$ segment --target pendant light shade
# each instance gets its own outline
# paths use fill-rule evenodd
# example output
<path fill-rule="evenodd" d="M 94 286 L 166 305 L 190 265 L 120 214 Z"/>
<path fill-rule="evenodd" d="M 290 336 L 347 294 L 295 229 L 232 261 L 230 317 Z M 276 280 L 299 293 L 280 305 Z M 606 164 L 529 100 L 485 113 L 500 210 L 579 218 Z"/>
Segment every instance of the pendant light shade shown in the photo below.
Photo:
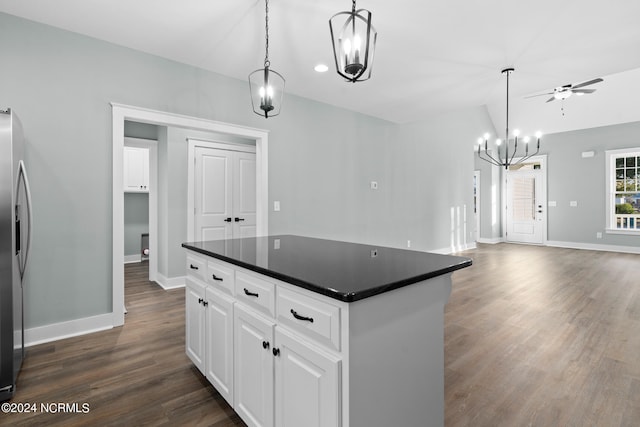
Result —
<path fill-rule="evenodd" d="M 264 68 L 256 70 L 249 75 L 249 82 L 252 106 L 255 113 L 266 118 L 277 116 L 280 112 L 281 108 L 285 85 L 285 79 L 281 74 L 270 68 L 269 51 L 268 0 L 265 0 L 265 51 Z"/>
<path fill-rule="evenodd" d="M 267 61 L 264 68 L 256 70 L 249 75 L 249 80 L 253 112 L 266 118 L 276 116 L 280 113 L 285 85 L 285 80 L 283 76 L 274 70 L 272 70 Z"/>
<path fill-rule="evenodd" d="M 363 9 L 356 10 L 356 1 L 352 0 L 352 10 L 337 13 L 329 20 L 335 64 L 337 73 L 348 81 L 354 82 L 368 80 L 371 76 L 377 36 L 377 32 L 372 25 L 372 15 L 370 11 Z"/>

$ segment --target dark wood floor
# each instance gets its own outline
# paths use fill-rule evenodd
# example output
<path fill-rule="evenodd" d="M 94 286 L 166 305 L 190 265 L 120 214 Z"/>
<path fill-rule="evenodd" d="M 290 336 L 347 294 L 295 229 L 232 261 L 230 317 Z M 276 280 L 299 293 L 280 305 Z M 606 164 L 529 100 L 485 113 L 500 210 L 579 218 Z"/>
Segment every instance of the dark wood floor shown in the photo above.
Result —
<path fill-rule="evenodd" d="M 454 273 L 453 291 L 445 312 L 445 414 L 446 426 L 640 426 L 640 255 L 635 255 L 501 244 L 483 246 L 463 254 L 474 258 L 474 266 Z M 89 403 L 88 414 L 0 414 L 0 425 L 94 425 L 176 425 L 245 426 L 184 355 L 184 290 L 165 291 L 145 279 L 146 265 L 132 264 L 125 268 L 127 314 L 125 327 L 29 348 L 13 402 L 42 402 Z"/>

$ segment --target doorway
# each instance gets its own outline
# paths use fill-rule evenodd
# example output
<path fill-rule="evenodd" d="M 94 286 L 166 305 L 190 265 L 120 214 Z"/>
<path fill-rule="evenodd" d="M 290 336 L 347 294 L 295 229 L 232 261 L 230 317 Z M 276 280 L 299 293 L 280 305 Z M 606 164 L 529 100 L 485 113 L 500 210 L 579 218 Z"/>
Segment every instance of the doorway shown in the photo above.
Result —
<path fill-rule="evenodd" d="M 263 130 L 187 116 L 120 104 L 112 103 L 112 157 L 113 161 L 112 210 L 112 306 L 113 326 L 120 326 L 124 324 L 124 215 L 123 172 L 124 121 L 130 121 L 223 134 L 254 140 L 256 149 L 256 236 L 268 235 L 268 132 Z"/>
<path fill-rule="evenodd" d="M 546 243 L 546 205 L 547 207 L 545 157 L 540 156 L 519 164 L 510 166 L 505 175 L 505 183 L 506 195 L 505 208 L 506 228 L 505 241 L 513 243 L 542 244 Z"/>

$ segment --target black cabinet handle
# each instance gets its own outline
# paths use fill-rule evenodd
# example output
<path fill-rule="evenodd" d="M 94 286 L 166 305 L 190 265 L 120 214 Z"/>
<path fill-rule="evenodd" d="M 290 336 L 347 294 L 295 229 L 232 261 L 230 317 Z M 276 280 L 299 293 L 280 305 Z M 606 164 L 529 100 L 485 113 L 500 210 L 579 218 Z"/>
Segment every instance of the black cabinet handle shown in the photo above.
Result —
<path fill-rule="evenodd" d="M 232 220 L 233 219 L 229 217 L 225 219 L 224 222 L 231 222 Z"/>
<path fill-rule="evenodd" d="M 206 308 L 208 305 L 208 301 L 204 300 L 203 299 L 203 304 Z"/>
<path fill-rule="evenodd" d="M 262 345 L 264 349 L 268 349 L 270 345 L 269 342 L 265 341 L 264 342 L 263 340 Z"/>
<path fill-rule="evenodd" d="M 245 219 L 243 218 L 235 217 L 235 222 L 245 221 Z"/>
<path fill-rule="evenodd" d="M 203 303 L 203 298 L 199 298 L 198 303 L 201 304 Z"/>
<path fill-rule="evenodd" d="M 248 296 L 259 297 L 259 295 L 260 294 L 251 292 L 245 288 L 244 289 L 245 296 L 246 295 Z"/>
<path fill-rule="evenodd" d="M 290 311 L 293 316 L 297 319 L 299 320 L 308 321 L 312 323 L 314 322 L 314 320 L 313 318 L 299 315 L 294 309 L 291 309 Z"/>
<path fill-rule="evenodd" d="M 212 278 L 217 281 L 223 281 L 223 278 L 220 278 L 218 277 L 214 274 L 212 274 Z"/>
<path fill-rule="evenodd" d="M 274 348 L 273 347 L 272 352 L 274 356 L 278 356 L 280 355 L 280 351 L 279 348 Z"/>
<path fill-rule="evenodd" d="M 190 264 L 190 268 L 194 270 L 198 270 L 200 268 L 196 266 L 195 266 L 192 264 Z"/>

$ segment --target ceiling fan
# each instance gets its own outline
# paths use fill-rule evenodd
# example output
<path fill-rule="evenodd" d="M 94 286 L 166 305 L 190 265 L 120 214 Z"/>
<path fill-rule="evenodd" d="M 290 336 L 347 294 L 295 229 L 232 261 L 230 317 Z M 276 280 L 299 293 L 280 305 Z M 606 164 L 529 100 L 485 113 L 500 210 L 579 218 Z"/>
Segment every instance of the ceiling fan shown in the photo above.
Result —
<path fill-rule="evenodd" d="M 569 98 L 572 94 L 581 95 L 593 93 L 597 89 L 584 89 L 584 87 L 597 83 L 604 81 L 601 77 L 588 81 L 576 84 L 569 84 L 562 86 L 554 88 L 552 92 L 548 92 L 540 94 L 532 95 L 524 98 L 528 98 L 546 95 L 551 95 L 553 96 L 546 101 L 547 103 L 557 99 L 562 100 Z"/>

